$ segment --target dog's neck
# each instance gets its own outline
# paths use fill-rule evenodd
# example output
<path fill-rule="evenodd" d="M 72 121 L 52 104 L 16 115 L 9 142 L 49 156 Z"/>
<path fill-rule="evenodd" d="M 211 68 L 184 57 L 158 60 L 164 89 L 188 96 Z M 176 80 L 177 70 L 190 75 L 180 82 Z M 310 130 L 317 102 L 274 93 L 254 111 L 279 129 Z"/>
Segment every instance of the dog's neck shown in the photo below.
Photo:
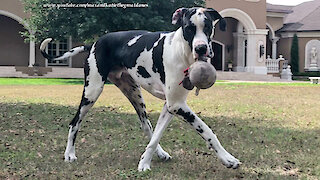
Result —
<path fill-rule="evenodd" d="M 195 61 L 193 57 L 191 49 L 187 41 L 184 39 L 183 34 L 182 28 L 181 27 L 176 31 L 174 32 L 173 43 L 175 43 L 175 47 L 178 47 L 175 49 L 175 53 L 180 57 L 179 59 L 183 61 L 183 65 L 184 63 L 188 68 L 192 63 L 196 62 Z"/>

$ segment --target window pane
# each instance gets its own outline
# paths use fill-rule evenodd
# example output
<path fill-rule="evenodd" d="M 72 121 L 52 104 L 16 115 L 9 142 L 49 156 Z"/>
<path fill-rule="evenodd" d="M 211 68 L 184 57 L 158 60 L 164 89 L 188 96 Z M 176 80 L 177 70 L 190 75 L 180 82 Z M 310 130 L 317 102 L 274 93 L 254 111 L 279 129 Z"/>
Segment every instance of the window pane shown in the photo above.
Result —
<path fill-rule="evenodd" d="M 58 42 L 50 43 L 49 42 L 48 49 L 48 54 L 54 56 L 60 56 L 64 54 L 64 53 L 68 51 L 68 40 L 66 39 Z M 64 66 L 69 64 L 69 60 L 67 59 L 65 60 L 48 60 L 48 64 L 54 66 Z"/>
<path fill-rule="evenodd" d="M 52 56 L 56 56 L 56 44 L 54 43 L 49 43 L 48 48 L 48 54 Z"/>

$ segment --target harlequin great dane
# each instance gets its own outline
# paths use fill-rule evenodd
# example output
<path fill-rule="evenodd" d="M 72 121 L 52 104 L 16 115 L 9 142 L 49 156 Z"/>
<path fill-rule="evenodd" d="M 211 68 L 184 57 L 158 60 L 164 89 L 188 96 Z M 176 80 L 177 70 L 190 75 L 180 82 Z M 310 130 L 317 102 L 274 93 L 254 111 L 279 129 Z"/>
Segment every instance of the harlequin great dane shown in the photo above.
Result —
<path fill-rule="evenodd" d="M 50 38 L 43 41 L 40 48 L 45 58 L 58 60 L 67 58 L 84 51 L 90 51 L 89 56 L 84 65 L 85 81 L 83 93 L 79 108 L 74 118 L 70 124 L 67 146 L 64 154 L 66 162 L 71 162 L 77 159 L 75 152 L 75 141 L 81 122 L 88 111 L 97 100 L 103 89 L 105 81 L 108 80 L 115 84 L 129 100 L 135 109 L 141 122 L 141 126 L 145 134 L 151 139 L 140 159 L 138 170 L 141 171 L 149 170 L 153 154 L 156 153 L 159 158 L 166 160 L 171 159 L 171 156 L 163 150 L 159 143 L 162 134 L 174 115 L 180 117 L 191 125 L 206 142 L 210 149 L 214 149 L 218 157 L 226 167 L 235 169 L 239 167 L 240 162 L 223 148 L 213 131 L 191 110 L 186 103 L 186 99 L 189 91 L 179 84 L 184 77 L 184 70 L 201 57 L 212 56 L 211 39 L 214 34 L 214 25 L 220 20 L 220 29 L 224 31 L 226 24 L 224 20 L 218 12 L 213 9 L 197 8 L 180 8 L 175 11 L 172 18 L 172 23 L 179 26 L 178 30 L 171 32 L 161 32 L 131 31 L 107 33 L 91 46 L 82 46 L 74 48 L 60 57 L 52 57 L 45 53 L 44 49 L 51 40 Z M 166 101 L 164 105 L 156 126 L 154 132 L 146 114 L 146 107 L 141 92 L 141 87 L 156 97 Z"/>

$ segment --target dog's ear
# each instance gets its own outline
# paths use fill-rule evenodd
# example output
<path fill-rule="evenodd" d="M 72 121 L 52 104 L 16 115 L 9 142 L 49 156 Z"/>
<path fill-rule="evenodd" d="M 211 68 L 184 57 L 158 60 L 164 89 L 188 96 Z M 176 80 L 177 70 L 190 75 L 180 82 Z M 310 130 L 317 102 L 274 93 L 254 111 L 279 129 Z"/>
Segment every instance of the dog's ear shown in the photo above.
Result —
<path fill-rule="evenodd" d="M 220 30 L 225 31 L 226 29 L 226 22 L 224 18 L 215 10 L 211 8 L 209 8 L 206 10 L 207 14 L 208 12 L 213 21 L 219 20 L 218 21 L 220 22 L 219 26 L 220 24 L 219 28 L 220 26 Z"/>
<path fill-rule="evenodd" d="M 187 8 L 180 8 L 176 10 L 173 14 L 172 19 L 172 23 L 173 25 L 177 25 L 182 26 L 182 19 L 183 15 L 187 12 Z"/>

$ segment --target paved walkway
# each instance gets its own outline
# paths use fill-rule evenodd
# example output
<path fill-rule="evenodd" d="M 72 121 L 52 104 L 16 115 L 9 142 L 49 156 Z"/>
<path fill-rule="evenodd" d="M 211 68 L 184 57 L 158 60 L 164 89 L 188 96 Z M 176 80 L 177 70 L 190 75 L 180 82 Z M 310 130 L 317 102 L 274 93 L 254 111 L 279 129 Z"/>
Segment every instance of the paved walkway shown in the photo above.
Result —
<path fill-rule="evenodd" d="M 58 67 L 42 68 L 44 67 L 34 68 L 23 67 L 5 66 L 0 67 L 0 77 L 13 77 L 34 78 L 83 78 L 84 76 L 84 72 L 83 68 L 76 68 Z M 34 75 L 29 75 L 32 74 Z"/>

